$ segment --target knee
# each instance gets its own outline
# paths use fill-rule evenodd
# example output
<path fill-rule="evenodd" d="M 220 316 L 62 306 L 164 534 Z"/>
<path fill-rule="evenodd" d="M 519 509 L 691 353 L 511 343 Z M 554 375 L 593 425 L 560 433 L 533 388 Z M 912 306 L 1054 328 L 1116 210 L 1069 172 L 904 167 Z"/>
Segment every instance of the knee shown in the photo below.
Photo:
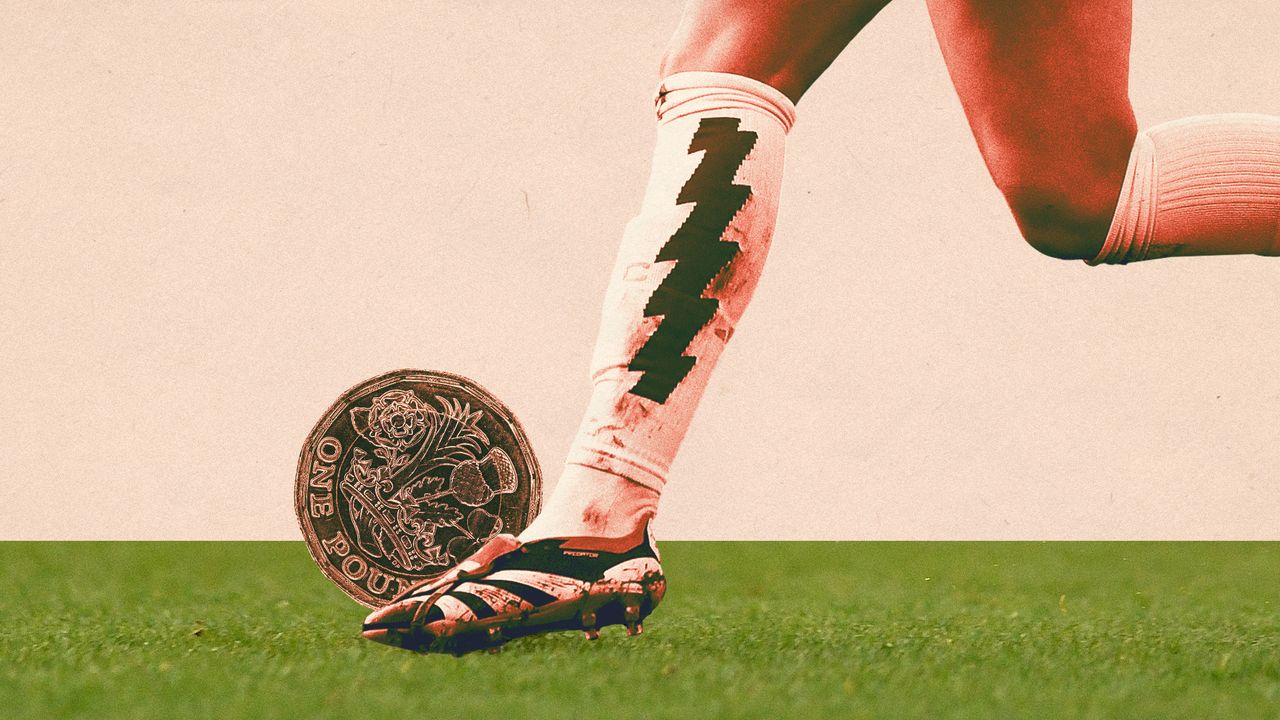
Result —
<path fill-rule="evenodd" d="M 1093 259 L 1104 244 L 1116 208 L 1137 129 L 1131 113 L 1124 106 L 1115 112 L 1062 128 L 1031 123 L 1021 127 L 1008 123 L 976 133 L 992 178 L 1004 196 L 1026 241 L 1037 251 L 1058 259 Z"/>
<path fill-rule="evenodd" d="M 1067 260 L 1091 259 L 1097 256 L 1105 240 L 1114 212 L 1119 185 L 1109 200 L 1102 200 L 1098 196 L 1075 187 L 1063 187 L 1059 183 L 1029 180 L 1001 187 L 1021 234 L 1031 247 L 1049 257 Z"/>
<path fill-rule="evenodd" d="M 1093 259 L 1101 249 L 1115 214 L 1133 140 L 1131 136 L 1102 153 L 1076 148 L 1014 152 L 1007 154 L 1011 161 L 992 168 L 993 178 L 1004 196 L 1024 238 L 1034 249 L 1050 257 L 1061 259 Z"/>

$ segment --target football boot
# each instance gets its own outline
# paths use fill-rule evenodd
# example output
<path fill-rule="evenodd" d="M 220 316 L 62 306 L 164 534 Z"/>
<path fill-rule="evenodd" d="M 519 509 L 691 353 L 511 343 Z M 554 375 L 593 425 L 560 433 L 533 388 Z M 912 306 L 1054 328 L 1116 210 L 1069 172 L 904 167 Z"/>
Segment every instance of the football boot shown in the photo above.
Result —
<path fill-rule="evenodd" d="M 443 576 L 411 586 L 385 606 L 368 615 L 361 630 L 367 639 L 415 651 L 463 653 L 484 648 L 496 648 L 509 640 L 533 634 L 562 630 L 582 630 L 588 639 L 596 639 L 602 626 L 624 625 L 629 636 L 642 633 L 642 622 L 663 598 L 666 584 L 656 546 L 647 521 L 636 532 L 621 538 L 568 537 L 522 542 L 510 535 L 498 535 Z"/>

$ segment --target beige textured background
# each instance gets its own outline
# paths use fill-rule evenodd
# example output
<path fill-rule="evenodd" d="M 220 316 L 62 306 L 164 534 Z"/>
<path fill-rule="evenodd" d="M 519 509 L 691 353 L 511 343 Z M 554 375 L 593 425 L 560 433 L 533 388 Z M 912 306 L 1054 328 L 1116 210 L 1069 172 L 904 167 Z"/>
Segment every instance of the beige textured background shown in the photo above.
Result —
<path fill-rule="evenodd" d="M 520 414 L 551 477 L 563 457 L 586 396 L 585 372 L 605 278 L 621 228 L 639 203 L 653 136 L 649 96 L 678 2 L 637 3 L 254 3 L 4 3 L 0 8 L 0 445 L 0 538 L 296 538 L 290 492 L 296 453 L 311 424 L 342 389 L 380 371 L 408 366 L 461 372 L 488 386 Z M 979 161 L 918 0 L 900 0 L 872 25 L 800 105 L 774 252 L 760 290 L 710 389 L 665 497 L 662 535 L 678 538 L 1280 538 L 1280 261 L 1255 258 L 1176 260 L 1102 270 L 1045 259 L 1024 246 Z M 1142 125 L 1207 111 L 1280 112 L 1280 4 L 1268 1 L 1165 3 L 1138 1 L 1132 89 Z"/>

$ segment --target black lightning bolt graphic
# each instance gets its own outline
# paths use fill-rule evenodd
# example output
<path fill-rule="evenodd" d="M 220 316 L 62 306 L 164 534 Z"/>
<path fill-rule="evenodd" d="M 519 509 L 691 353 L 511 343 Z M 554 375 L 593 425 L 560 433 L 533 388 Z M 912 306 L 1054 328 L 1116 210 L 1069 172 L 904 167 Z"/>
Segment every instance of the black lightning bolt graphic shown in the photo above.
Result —
<path fill-rule="evenodd" d="M 676 386 L 688 375 L 698 358 L 684 355 L 695 336 L 714 316 L 719 304 L 718 299 L 701 297 L 709 285 L 740 251 L 739 243 L 721 239 L 733 218 L 743 207 L 751 193 L 751 186 L 734 184 L 734 176 L 758 138 L 755 132 L 739 130 L 740 121 L 736 118 L 706 118 L 701 120 L 688 149 L 689 154 L 705 150 L 705 155 L 678 195 L 677 204 L 696 203 L 693 211 L 659 251 L 656 261 L 675 260 L 676 264 L 650 297 L 644 309 L 645 317 L 662 316 L 657 328 L 628 364 L 628 370 L 643 372 L 631 393 L 663 404 Z"/>

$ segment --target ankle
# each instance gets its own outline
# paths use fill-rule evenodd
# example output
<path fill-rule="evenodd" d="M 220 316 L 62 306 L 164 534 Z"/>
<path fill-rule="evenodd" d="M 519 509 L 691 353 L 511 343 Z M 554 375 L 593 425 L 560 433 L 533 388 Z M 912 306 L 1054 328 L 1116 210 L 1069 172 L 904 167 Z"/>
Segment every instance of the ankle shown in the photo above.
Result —
<path fill-rule="evenodd" d="M 635 531 L 656 514 L 660 495 L 658 491 L 627 479 L 586 466 L 568 465 L 545 506 L 533 523 L 520 534 L 520 539 L 526 541 L 554 537 L 586 536 L 591 537 L 623 537 Z"/>

